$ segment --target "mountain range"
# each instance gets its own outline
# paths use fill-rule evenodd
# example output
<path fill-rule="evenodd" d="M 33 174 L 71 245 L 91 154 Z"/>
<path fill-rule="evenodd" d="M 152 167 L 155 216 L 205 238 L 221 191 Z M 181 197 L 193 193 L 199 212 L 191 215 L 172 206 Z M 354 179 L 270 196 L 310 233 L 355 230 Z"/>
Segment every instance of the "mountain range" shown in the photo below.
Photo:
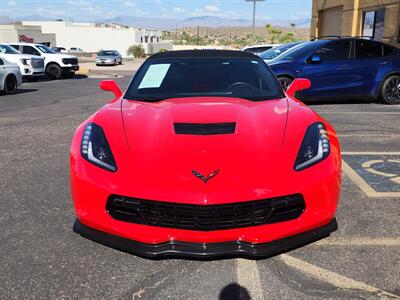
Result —
<path fill-rule="evenodd" d="M 226 27 L 230 26 L 232 27 L 251 26 L 252 22 L 251 20 L 243 19 L 235 19 L 213 16 L 204 16 L 192 17 L 184 19 L 160 18 L 134 17 L 125 15 L 121 15 L 116 17 L 108 19 L 101 19 L 91 20 L 88 22 L 111 23 L 116 23 L 136 27 L 169 30 L 177 28 L 193 27 L 197 26 L 218 27 Z M 306 28 L 310 27 L 310 18 L 302 18 L 304 19 L 290 20 L 280 20 L 258 19 L 256 21 L 256 26 L 263 26 L 266 24 L 270 24 L 278 26 L 289 26 L 290 23 L 294 23 L 299 28 Z M 23 20 L 26 21 L 54 21 L 55 19 L 39 15 L 32 15 L 14 18 L 2 15 L 0 15 L 0 24 L 5 24 Z"/>

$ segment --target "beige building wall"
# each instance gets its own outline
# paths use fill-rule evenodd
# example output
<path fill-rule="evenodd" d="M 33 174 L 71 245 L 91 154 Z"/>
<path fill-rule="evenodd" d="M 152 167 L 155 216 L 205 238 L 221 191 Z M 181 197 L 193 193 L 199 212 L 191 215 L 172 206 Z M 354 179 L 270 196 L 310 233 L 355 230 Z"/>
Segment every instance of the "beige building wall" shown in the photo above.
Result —
<path fill-rule="evenodd" d="M 400 22 L 400 0 L 313 0 L 312 9 L 312 18 L 310 35 L 312 39 L 321 35 L 321 17 L 323 13 L 323 10 L 341 7 L 342 11 L 341 20 L 337 20 L 341 23 L 341 31 L 340 35 L 345 36 L 358 36 L 362 35 L 363 17 L 363 13 L 369 11 L 383 9 L 385 9 L 384 33 L 382 41 L 398 46 L 400 46 L 399 40 Z"/>
<path fill-rule="evenodd" d="M 43 33 L 40 26 L 26 26 L 19 24 L 10 24 L 8 25 L 0 25 L 0 42 L 8 43 L 9 42 L 19 42 L 19 36 L 23 34 L 24 35 L 30 38 L 33 38 L 34 42 L 39 43 L 47 43 L 51 46 L 56 46 L 56 38 L 54 34 L 47 34 Z"/>

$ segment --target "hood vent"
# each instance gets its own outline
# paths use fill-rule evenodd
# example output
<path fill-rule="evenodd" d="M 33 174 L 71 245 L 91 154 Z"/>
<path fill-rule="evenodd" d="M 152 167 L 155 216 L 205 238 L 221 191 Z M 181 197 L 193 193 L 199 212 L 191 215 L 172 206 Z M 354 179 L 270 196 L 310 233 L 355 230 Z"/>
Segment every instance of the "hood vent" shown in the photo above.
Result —
<path fill-rule="evenodd" d="M 199 135 L 208 135 L 229 134 L 233 134 L 235 131 L 236 123 L 232 122 L 233 123 L 208 123 L 204 124 L 196 123 L 174 123 L 175 134 Z"/>

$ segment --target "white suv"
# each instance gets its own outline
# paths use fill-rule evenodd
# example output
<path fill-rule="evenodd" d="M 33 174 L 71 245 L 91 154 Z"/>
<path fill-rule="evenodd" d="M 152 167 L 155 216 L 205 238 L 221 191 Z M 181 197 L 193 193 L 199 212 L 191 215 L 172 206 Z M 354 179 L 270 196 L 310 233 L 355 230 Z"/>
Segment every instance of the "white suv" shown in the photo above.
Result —
<path fill-rule="evenodd" d="M 12 47 L 6 44 L 0 44 L 0 58 L 4 58 L 10 62 L 17 64 L 19 68 L 23 78 L 28 80 L 33 81 L 37 80 L 39 76 L 43 76 L 45 74 L 44 65 L 44 60 L 42 57 L 31 55 L 26 54 L 22 54 L 16 50 Z"/>
<path fill-rule="evenodd" d="M 39 55 L 45 59 L 45 71 L 48 77 L 54 79 L 58 79 L 62 77 L 67 77 L 65 78 L 73 77 L 76 71 L 79 70 L 78 59 L 76 56 L 71 55 L 67 54 L 57 53 L 50 48 L 46 46 L 40 44 L 26 43 L 9 43 L 9 45 L 13 47 L 17 50 L 24 54 Z"/>
<path fill-rule="evenodd" d="M 4 58 L 0 58 L 0 94 L 12 94 L 16 93 L 18 86 L 20 86 L 22 82 L 22 78 L 21 73 L 19 67 L 15 64 L 8 61 Z"/>

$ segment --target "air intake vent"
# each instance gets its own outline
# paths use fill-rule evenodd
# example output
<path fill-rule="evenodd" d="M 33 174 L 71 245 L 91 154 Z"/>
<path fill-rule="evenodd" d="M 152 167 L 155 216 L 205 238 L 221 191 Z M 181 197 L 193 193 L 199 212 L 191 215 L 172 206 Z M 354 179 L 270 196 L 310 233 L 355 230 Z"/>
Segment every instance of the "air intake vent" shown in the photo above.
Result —
<path fill-rule="evenodd" d="M 209 123 L 205 124 L 193 123 L 174 123 L 175 134 L 199 135 L 208 135 L 229 134 L 233 134 L 235 131 L 236 123 Z"/>
<path fill-rule="evenodd" d="M 152 226 L 201 231 L 208 231 L 248 227 L 281 222 L 295 219 L 299 217 L 305 209 L 305 203 L 302 195 L 298 194 L 276 198 L 259 200 L 224 204 L 206 205 L 197 205 L 155 201 L 114 195 L 111 195 L 108 200 L 106 209 L 113 218 L 121 221 Z"/>

